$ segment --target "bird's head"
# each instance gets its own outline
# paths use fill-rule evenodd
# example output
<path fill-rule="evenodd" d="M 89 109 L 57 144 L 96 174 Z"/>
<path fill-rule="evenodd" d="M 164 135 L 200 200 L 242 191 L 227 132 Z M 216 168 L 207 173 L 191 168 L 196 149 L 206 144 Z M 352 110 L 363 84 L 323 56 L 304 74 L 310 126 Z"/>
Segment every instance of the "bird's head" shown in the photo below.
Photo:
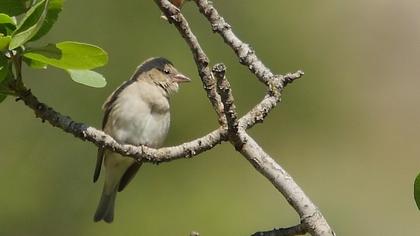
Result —
<path fill-rule="evenodd" d="M 139 79 L 143 79 L 156 85 L 160 87 L 169 95 L 173 93 L 178 91 L 180 83 L 188 82 L 192 81 L 190 79 L 178 71 L 169 60 L 161 57 L 156 58 L 151 58 L 147 60 L 137 68 L 137 70 L 135 74 L 135 78 Z"/>

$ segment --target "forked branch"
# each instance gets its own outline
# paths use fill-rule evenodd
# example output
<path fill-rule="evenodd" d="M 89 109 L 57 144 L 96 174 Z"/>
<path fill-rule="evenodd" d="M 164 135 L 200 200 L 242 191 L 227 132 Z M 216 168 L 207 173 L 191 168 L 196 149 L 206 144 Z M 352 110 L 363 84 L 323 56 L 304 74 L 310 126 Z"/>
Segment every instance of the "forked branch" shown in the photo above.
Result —
<path fill-rule="evenodd" d="M 321 213 L 305 194 L 288 173 L 265 152 L 246 132 L 247 124 L 238 125 L 234 102 L 234 100 L 229 83 L 225 77 L 225 69 L 224 65 L 219 64 L 214 67 L 213 72 L 218 79 L 218 90 L 224 109 L 224 114 L 227 127 L 227 138 L 244 157 L 280 191 L 299 215 L 302 223 L 301 232 L 308 232 L 315 236 L 328 236 L 335 235 L 325 219 Z M 267 110 L 256 109 L 258 111 L 251 111 L 254 117 L 258 117 L 261 122 L 269 112 L 280 100 L 281 93 L 285 85 L 294 80 L 287 77 L 273 74 L 258 58 L 255 53 L 248 44 L 243 43 L 233 32 L 230 25 L 220 16 L 215 8 L 206 0 L 194 0 L 200 10 L 206 17 L 209 21 L 214 31 L 219 33 L 227 44 L 233 49 L 238 57 L 240 62 L 249 68 L 261 82 L 268 86 L 268 93 L 262 102 L 267 101 Z M 188 45 L 199 45 L 198 41 L 192 42 L 189 40 L 197 40 L 197 37 L 187 37 L 194 34 L 188 26 L 188 22 L 180 12 L 178 8 L 174 7 L 168 0 L 155 0 L 171 24 L 172 22 L 186 41 Z M 299 78 L 303 73 L 299 71 L 297 73 Z M 194 48 L 191 48 L 194 56 Z"/>
<path fill-rule="evenodd" d="M 299 225 L 288 228 L 257 233 L 253 235 L 298 235 L 308 232 L 315 236 L 330 236 L 334 234 L 322 214 L 281 166 L 276 163 L 245 131 L 263 120 L 280 100 L 282 91 L 287 84 L 301 77 L 304 73 L 300 71 L 292 74 L 280 75 L 273 74 L 262 62 L 248 44 L 243 43 L 233 32 L 229 24 L 220 16 L 215 8 L 206 0 L 194 0 L 200 10 L 210 22 L 214 31 L 220 34 L 224 40 L 234 51 L 242 64 L 246 65 L 255 76 L 267 86 L 267 94 L 258 104 L 242 117 L 238 119 L 231 87 L 225 76 L 226 68 L 223 64 L 218 64 L 210 71 L 209 60 L 189 26 L 188 22 L 178 9 L 167 0 L 154 0 L 170 22 L 173 23 L 190 48 L 206 93 L 219 119 L 220 127 L 202 137 L 177 146 L 155 149 L 144 146 L 136 146 L 120 144 L 104 132 L 88 125 L 73 120 L 69 117 L 63 115 L 44 103 L 40 102 L 32 92 L 25 87 L 20 77 L 20 67 L 16 67 L 19 77 L 10 87 L 19 99 L 16 100 L 23 100 L 26 105 L 34 111 L 37 117 L 66 132 L 72 134 L 77 138 L 135 159 L 155 163 L 166 162 L 182 158 L 194 157 L 203 152 L 208 150 L 225 141 L 230 141 L 243 156 L 282 193 L 299 215 L 301 220 Z M 15 63 L 21 63 L 21 58 L 17 58 Z"/>

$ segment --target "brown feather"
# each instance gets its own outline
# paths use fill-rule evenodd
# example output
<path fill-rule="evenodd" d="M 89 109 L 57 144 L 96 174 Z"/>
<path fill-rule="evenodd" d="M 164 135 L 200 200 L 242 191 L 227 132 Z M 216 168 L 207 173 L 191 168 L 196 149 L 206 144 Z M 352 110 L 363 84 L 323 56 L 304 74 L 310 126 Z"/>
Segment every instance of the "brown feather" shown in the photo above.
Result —
<path fill-rule="evenodd" d="M 119 184 L 118 188 L 118 192 L 121 192 L 131 181 L 134 177 L 138 171 L 142 164 L 142 162 L 135 162 L 129 167 L 122 177 Z"/>
<path fill-rule="evenodd" d="M 104 156 L 104 149 L 102 148 L 98 148 L 97 159 L 94 174 L 93 181 L 94 183 L 98 180 L 101 170 L 103 160 Z"/>

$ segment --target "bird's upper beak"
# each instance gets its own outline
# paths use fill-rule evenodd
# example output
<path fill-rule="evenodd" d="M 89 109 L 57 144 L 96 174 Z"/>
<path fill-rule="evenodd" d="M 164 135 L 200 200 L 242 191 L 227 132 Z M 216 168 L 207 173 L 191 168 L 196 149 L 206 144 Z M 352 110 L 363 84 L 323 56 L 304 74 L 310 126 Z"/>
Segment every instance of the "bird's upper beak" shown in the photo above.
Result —
<path fill-rule="evenodd" d="M 173 77 L 173 80 L 178 83 L 190 82 L 192 80 L 190 79 L 184 75 L 179 73 L 177 75 L 176 73 Z"/>

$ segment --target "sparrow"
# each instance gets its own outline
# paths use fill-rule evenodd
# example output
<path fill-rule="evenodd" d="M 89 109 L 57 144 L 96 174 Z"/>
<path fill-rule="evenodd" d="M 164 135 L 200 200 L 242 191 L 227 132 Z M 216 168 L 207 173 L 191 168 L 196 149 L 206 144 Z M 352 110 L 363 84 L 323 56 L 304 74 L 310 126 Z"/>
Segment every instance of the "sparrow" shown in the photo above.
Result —
<path fill-rule="evenodd" d="M 136 71 L 128 81 L 126 81 L 111 94 L 103 105 L 104 115 L 102 125 L 103 131 L 114 138 L 118 143 L 135 145 L 136 146 L 143 145 L 154 148 L 161 147 L 167 135 L 170 125 L 170 96 L 179 90 L 179 83 L 189 82 L 190 79 L 178 71 L 169 60 L 160 57 L 158 58 L 150 58 L 137 67 Z M 105 180 L 101 198 L 94 217 L 95 222 L 102 220 L 108 223 L 112 223 L 114 216 L 114 206 L 117 192 L 122 191 L 133 178 L 143 163 L 100 147 L 98 150 L 96 166 L 93 181 L 97 181 L 103 164 L 105 171 Z"/>

